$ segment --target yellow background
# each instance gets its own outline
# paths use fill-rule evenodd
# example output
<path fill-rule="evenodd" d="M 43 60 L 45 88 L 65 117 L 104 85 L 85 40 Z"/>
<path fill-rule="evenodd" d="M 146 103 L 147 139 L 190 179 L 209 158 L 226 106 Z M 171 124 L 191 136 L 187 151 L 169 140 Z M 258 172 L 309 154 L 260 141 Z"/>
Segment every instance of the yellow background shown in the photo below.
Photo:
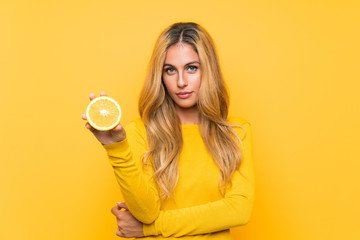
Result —
<path fill-rule="evenodd" d="M 201 24 L 210 32 L 216 43 L 224 73 L 231 92 L 231 114 L 244 117 L 252 123 L 254 136 L 254 152 L 256 172 L 256 199 L 252 220 L 247 226 L 236 228 L 233 232 L 235 239 L 360 239 L 359 140 L 360 133 L 359 62 L 359 1 L 278 1 L 202 1 L 103 1 L 70 0 L 64 1 L 30 1 L 0 0 L 0 77 L 1 83 L 0 106 L 1 115 L 0 164 L 0 239 L 63 239 L 115 239 L 116 223 L 110 210 L 120 198 L 119 189 L 103 148 L 85 128 L 80 116 L 86 109 L 89 93 L 94 92 L 97 96 L 102 89 L 122 105 L 124 124 L 137 117 L 137 101 L 149 58 L 156 38 L 163 28 L 176 21 L 195 21 Z"/>

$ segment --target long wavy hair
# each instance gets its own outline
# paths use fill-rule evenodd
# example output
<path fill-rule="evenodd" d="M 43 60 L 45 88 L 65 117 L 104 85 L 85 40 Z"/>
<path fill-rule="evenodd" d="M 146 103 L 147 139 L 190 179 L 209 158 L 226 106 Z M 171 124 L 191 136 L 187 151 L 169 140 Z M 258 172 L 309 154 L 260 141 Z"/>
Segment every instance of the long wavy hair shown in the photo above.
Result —
<path fill-rule="evenodd" d="M 199 54 L 201 73 L 201 83 L 197 103 L 199 114 L 199 130 L 206 146 L 220 170 L 219 189 L 221 193 L 225 193 L 226 185 L 231 183 L 231 176 L 239 168 L 243 155 L 238 145 L 241 141 L 232 127 L 237 126 L 245 130 L 242 126 L 228 123 L 227 119 L 228 115 L 229 99 L 228 92 L 220 68 L 217 54 L 213 40 L 206 30 L 198 24 L 190 22 L 180 22 L 170 26 L 161 33 L 156 42 L 149 64 L 146 79 L 139 100 L 139 112 L 147 132 L 148 150 L 144 156 L 144 164 L 151 163 L 154 172 L 153 177 L 160 191 L 162 199 L 170 198 L 179 178 L 179 156 L 183 146 L 182 134 L 180 121 L 175 110 L 175 106 L 162 81 L 163 67 L 167 51 L 170 46 L 179 43 L 187 43 Z"/>

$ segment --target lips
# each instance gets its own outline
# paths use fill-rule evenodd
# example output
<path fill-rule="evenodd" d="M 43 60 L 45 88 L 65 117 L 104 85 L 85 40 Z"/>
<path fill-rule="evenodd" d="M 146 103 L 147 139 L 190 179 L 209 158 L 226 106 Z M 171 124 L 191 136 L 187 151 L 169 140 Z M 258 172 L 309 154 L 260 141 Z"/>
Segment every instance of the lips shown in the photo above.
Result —
<path fill-rule="evenodd" d="M 184 91 L 182 92 L 176 93 L 176 94 L 179 98 L 184 99 L 189 98 L 192 94 L 194 92 L 188 92 Z"/>

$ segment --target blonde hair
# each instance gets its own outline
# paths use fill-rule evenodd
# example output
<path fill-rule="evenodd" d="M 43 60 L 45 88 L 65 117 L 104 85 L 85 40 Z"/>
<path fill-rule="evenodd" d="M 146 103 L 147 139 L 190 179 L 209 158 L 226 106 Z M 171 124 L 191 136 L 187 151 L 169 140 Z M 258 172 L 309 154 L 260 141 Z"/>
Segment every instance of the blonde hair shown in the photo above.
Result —
<path fill-rule="evenodd" d="M 149 148 L 144 157 L 144 164 L 150 162 L 154 171 L 153 177 L 161 193 L 161 199 L 170 198 L 179 178 L 179 157 L 183 144 L 182 134 L 180 121 L 176 113 L 174 103 L 162 83 L 163 66 L 168 48 L 177 43 L 189 43 L 199 55 L 201 70 L 201 83 L 197 103 L 199 114 L 199 129 L 203 140 L 207 148 L 220 170 L 219 188 L 222 194 L 225 194 L 226 184 L 231 184 L 231 176 L 239 167 L 243 156 L 237 144 L 240 140 L 232 127 L 236 126 L 240 127 L 245 131 L 240 125 L 231 124 L 227 122 L 229 99 L 228 92 L 220 68 L 215 46 L 211 37 L 203 27 L 195 23 L 189 22 L 183 23 L 179 22 L 170 26 L 162 32 L 156 42 L 149 64 L 145 83 L 141 92 L 139 102 L 139 112 L 146 128 L 148 144 Z"/>

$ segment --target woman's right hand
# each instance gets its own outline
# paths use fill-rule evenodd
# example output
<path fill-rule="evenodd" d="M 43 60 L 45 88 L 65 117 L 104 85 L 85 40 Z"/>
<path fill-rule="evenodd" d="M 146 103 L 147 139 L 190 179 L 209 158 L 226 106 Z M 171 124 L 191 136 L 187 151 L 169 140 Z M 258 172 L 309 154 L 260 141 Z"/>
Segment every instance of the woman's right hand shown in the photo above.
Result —
<path fill-rule="evenodd" d="M 85 125 L 88 130 L 90 130 L 99 141 L 101 143 L 104 145 L 108 145 L 114 143 L 122 141 L 126 138 L 126 133 L 123 127 L 119 124 L 114 128 L 110 130 L 106 131 L 100 131 L 94 128 L 87 122 Z M 91 100 L 92 100 L 97 97 L 92 93 L 91 93 L 89 97 L 91 102 Z M 86 116 L 87 115 L 83 114 L 81 116 L 83 120 L 87 120 Z M 102 92 L 101 91 L 100 96 L 107 96 L 106 92 Z"/>

